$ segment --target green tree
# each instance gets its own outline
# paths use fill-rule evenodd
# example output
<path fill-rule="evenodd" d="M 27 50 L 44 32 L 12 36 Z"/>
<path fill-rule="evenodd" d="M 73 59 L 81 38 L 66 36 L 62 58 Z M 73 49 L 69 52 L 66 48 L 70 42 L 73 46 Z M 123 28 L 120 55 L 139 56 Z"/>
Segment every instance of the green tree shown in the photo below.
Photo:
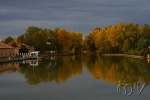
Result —
<path fill-rule="evenodd" d="M 25 34 L 25 43 L 31 46 L 33 46 L 37 43 L 35 42 L 36 40 L 36 35 L 37 37 L 36 33 L 37 35 L 39 31 L 42 30 L 42 29 L 35 26 L 31 26 L 27 28 Z"/>
<path fill-rule="evenodd" d="M 20 43 L 25 43 L 25 38 L 24 34 L 17 37 L 17 42 Z"/>
<path fill-rule="evenodd" d="M 28 44 L 26 45 L 32 46 L 36 49 L 34 50 L 38 50 L 42 52 L 43 52 L 47 50 L 47 46 L 46 41 L 47 43 L 48 38 L 52 32 L 51 30 L 45 29 L 40 28 L 35 26 L 31 26 L 27 28 L 25 33 L 22 35 L 18 36 L 17 41 L 23 43 Z"/>
<path fill-rule="evenodd" d="M 13 42 L 14 40 L 14 38 L 10 36 L 6 37 L 8 38 L 5 38 L 3 42 L 6 44 L 10 42 Z"/>

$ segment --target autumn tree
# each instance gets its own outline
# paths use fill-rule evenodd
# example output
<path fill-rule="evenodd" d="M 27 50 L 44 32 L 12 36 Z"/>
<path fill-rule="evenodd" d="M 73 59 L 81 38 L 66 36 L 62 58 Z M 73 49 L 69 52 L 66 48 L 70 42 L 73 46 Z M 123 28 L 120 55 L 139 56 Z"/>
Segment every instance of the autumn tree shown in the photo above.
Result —
<path fill-rule="evenodd" d="M 148 47 L 150 44 L 150 29 L 149 25 L 145 24 L 142 26 L 140 26 L 136 23 L 126 23 L 128 24 L 122 23 L 118 23 L 117 25 L 113 26 L 108 26 L 105 28 L 100 29 L 102 30 L 96 30 L 95 32 L 95 29 L 86 36 L 85 37 L 84 42 L 85 46 L 89 49 L 88 50 L 94 51 L 92 50 L 97 50 L 102 53 L 124 53 L 131 54 L 142 55 L 146 55 L 148 52 Z"/>
<path fill-rule="evenodd" d="M 96 37 L 95 36 L 100 30 L 100 28 L 95 28 L 94 30 L 90 32 L 86 37 L 85 35 L 84 41 L 86 49 L 92 51 L 96 51 L 95 39 Z"/>
<path fill-rule="evenodd" d="M 94 42 L 97 49 L 100 54 L 104 53 L 108 53 L 111 52 L 112 48 L 110 41 L 108 41 L 107 37 L 108 39 L 106 29 L 108 28 L 104 28 L 104 29 L 99 30 L 97 34 L 95 36 L 95 42 Z"/>
<path fill-rule="evenodd" d="M 57 28 L 57 30 L 56 28 L 54 32 L 56 33 L 57 37 L 58 45 L 57 43 L 57 48 L 58 52 L 66 52 L 67 53 L 68 51 L 69 53 L 72 45 L 72 34 L 65 29 L 63 29 Z"/>
<path fill-rule="evenodd" d="M 76 53 L 81 52 L 82 49 L 94 52 L 105 53 L 122 53 L 131 54 L 144 55 L 148 54 L 148 47 L 150 44 L 150 28 L 148 24 L 144 24 L 143 26 L 140 26 L 136 23 L 126 23 L 128 24 L 123 23 L 119 23 L 116 25 L 112 26 L 108 26 L 104 28 L 100 29 L 101 28 L 96 28 L 94 29 L 82 39 L 82 33 L 78 32 L 70 31 L 65 30 L 67 29 L 56 28 L 53 30 L 47 29 L 43 29 L 35 26 L 31 26 L 27 28 L 25 33 L 24 34 L 17 37 L 17 42 L 22 42 L 28 45 L 33 46 L 34 46 L 36 50 L 39 50 L 43 52 L 47 50 L 57 50 L 59 54 L 60 53 Z M 54 45 L 47 45 L 48 41 L 52 43 Z M 6 38 L 6 42 L 8 41 L 12 41 L 9 37 L 8 40 Z M 52 41 L 53 40 L 49 37 L 53 37 L 56 39 Z"/>
<path fill-rule="evenodd" d="M 73 39 L 73 48 L 71 48 L 75 50 L 75 53 L 80 53 L 82 48 L 82 33 L 78 32 L 74 33 L 71 34 L 74 36 Z"/>

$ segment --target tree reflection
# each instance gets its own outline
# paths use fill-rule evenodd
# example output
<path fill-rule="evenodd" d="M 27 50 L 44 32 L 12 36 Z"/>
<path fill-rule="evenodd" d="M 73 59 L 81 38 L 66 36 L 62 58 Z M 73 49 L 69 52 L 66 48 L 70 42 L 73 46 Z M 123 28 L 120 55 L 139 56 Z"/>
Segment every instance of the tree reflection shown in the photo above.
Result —
<path fill-rule="evenodd" d="M 149 63 L 143 61 L 143 60 L 131 58 L 112 57 L 100 57 L 98 55 L 96 61 L 90 63 L 93 65 L 89 65 L 89 59 L 92 57 L 86 57 L 85 63 L 84 63 L 86 68 L 95 78 L 104 80 L 108 80 L 110 82 L 114 83 L 118 83 L 120 80 L 123 83 L 129 83 L 133 85 L 137 82 L 147 83 L 148 85 L 150 82 L 150 78 L 149 80 L 150 74 L 150 64 L 147 64 Z"/>
<path fill-rule="evenodd" d="M 138 82 L 149 84 L 150 82 L 150 78 L 149 80 L 150 74 L 150 64 L 143 60 L 131 58 L 121 57 L 102 57 L 94 55 L 79 55 L 77 56 L 73 56 L 53 57 L 47 58 L 42 60 L 38 62 L 38 66 L 31 66 L 29 62 L 28 61 L 21 63 L 17 63 L 19 62 L 12 63 L 0 64 L 0 74 L 9 73 L 7 72 L 12 73 L 16 71 L 23 74 L 27 81 L 30 85 L 34 85 L 45 82 L 50 82 L 55 81 L 53 82 L 59 83 L 64 82 L 71 78 L 71 77 L 81 75 L 83 67 L 91 74 L 94 78 L 108 81 L 114 83 L 118 84 L 120 82 L 119 81 L 125 84 L 131 84 L 133 85 Z"/>
<path fill-rule="evenodd" d="M 27 80 L 29 84 L 33 85 L 43 82 L 50 82 L 54 81 L 58 83 L 65 81 L 66 81 L 70 78 L 76 75 L 78 75 L 82 74 L 82 62 L 81 57 L 77 56 L 72 56 L 74 57 L 58 57 L 54 59 L 56 60 L 53 60 L 50 58 L 44 60 L 40 62 L 39 61 L 39 66 L 33 67 L 35 68 L 31 67 L 27 66 L 28 67 L 22 67 L 22 72 L 25 76 L 25 77 Z"/>

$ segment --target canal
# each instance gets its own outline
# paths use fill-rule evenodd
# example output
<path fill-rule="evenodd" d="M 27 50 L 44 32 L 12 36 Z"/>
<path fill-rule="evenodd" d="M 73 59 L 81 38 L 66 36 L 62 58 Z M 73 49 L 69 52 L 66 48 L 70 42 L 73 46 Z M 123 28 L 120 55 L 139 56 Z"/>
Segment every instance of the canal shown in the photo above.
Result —
<path fill-rule="evenodd" d="M 95 55 L 78 55 L 76 56 L 50 57 L 39 60 L 28 60 L 20 62 L 0 63 L 0 99 L 3 100 L 131 100 L 135 99 L 140 100 L 149 100 L 150 96 L 150 65 L 146 60 L 137 59 L 133 58 L 119 57 L 102 57 Z"/>

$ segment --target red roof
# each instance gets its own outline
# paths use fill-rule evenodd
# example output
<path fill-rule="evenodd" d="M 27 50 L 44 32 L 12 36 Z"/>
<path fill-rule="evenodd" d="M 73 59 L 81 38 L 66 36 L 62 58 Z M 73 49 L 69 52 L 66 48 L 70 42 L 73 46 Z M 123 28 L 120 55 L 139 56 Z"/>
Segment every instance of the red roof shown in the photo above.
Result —
<path fill-rule="evenodd" d="M 12 49 L 13 47 L 6 45 L 8 44 L 0 43 L 0 49 Z"/>

